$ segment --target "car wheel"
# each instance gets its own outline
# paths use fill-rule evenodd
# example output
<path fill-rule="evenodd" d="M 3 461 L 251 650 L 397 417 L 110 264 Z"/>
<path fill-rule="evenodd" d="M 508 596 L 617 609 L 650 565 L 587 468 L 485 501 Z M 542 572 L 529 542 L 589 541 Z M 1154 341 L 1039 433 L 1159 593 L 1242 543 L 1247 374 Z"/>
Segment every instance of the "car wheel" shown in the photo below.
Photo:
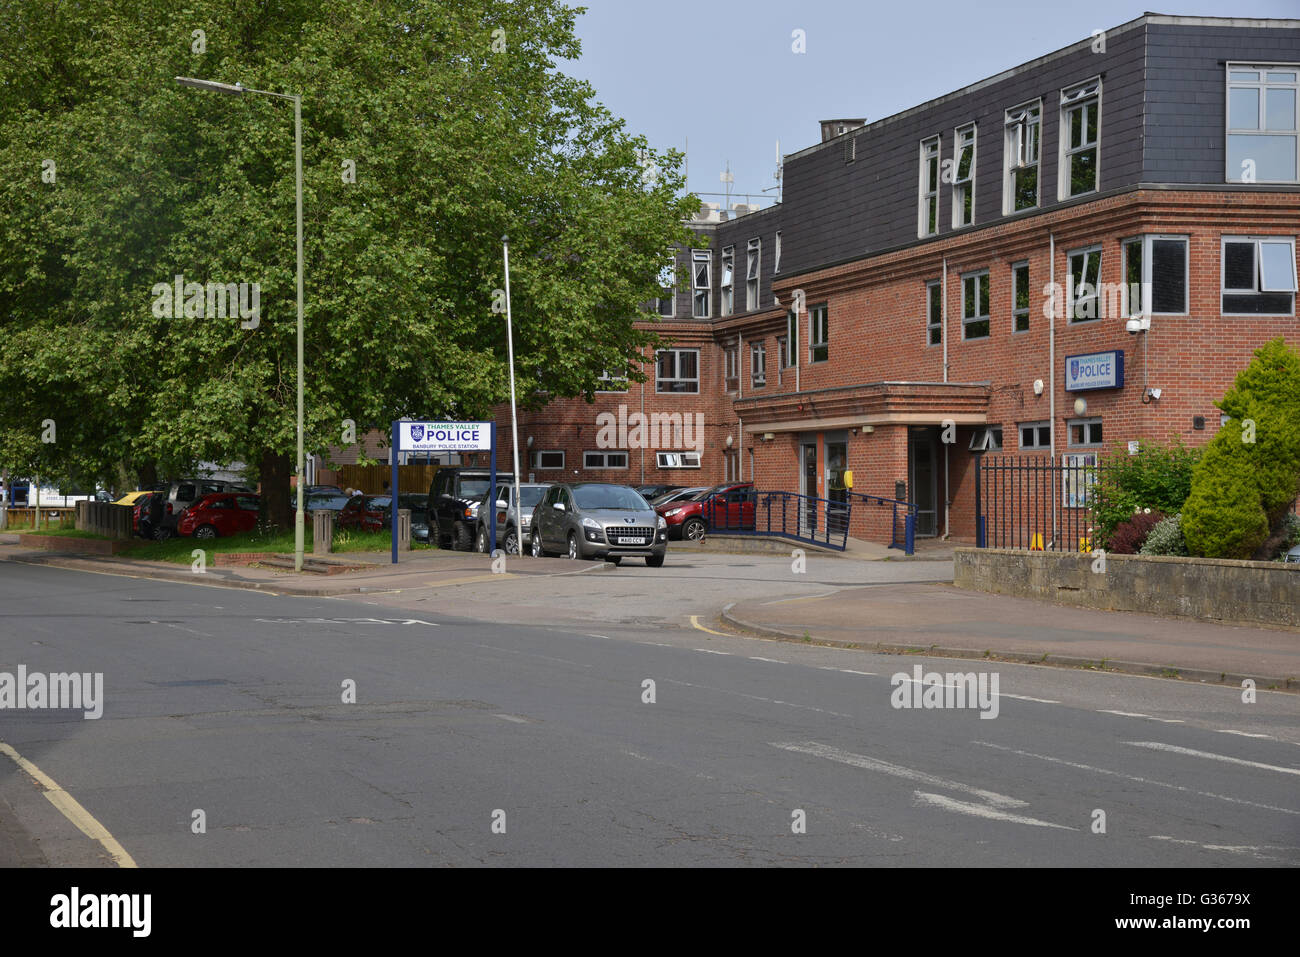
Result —
<path fill-rule="evenodd" d="M 577 536 L 575 532 L 570 532 L 568 539 L 568 548 L 567 557 L 571 560 L 576 560 L 582 557 L 580 548 Z"/>
<path fill-rule="evenodd" d="M 541 539 L 538 533 L 534 531 L 531 537 L 531 553 L 534 558 L 540 558 L 545 557 L 545 551 L 543 548 Z"/>
<path fill-rule="evenodd" d="M 610 564 L 615 566 L 619 566 L 622 560 L 622 556 L 614 556 L 610 557 L 606 557 L 605 561 Z"/>
<path fill-rule="evenodd" d="M 657 568 L 662 567 L 666 556 L 662 555 L 652 555 L 646 557 L 645 560 L 647 567 Z"/>
<path fill-rule="evenodd" d="M 510 528 L 506 530 L 505 541 L 505 552 L 509 555 L 516 555 L 519 551 L 519 538 L 515 528 Z"/>
<path fill-rule="evenodd" d="M 682 532 L 684 538 L 691 541 L 698 541 L 704 538 L 706 530 L 706 524 L 702 519 L 696 518 L 691 518 L 684 524 Z"/>
<path fill-rule="evenodd" d="M 454 542 L 453 546 L 454 550 L 469 551 L 472 549 L 473 541 L 472 533 L 468 527 L 462 523 L 457 523 L 453 530 Z"/>
<path fill-rule="evenodd" d="M 197 539 L 206 539 L 204 540 L 214 539 L 218 537 L 217 529 L 208 523 L 197 528 L 194 532 L 193 537 Z"/>
<path fill-rule="evenodd" d="M 480 527 L 477 536 L 475 550 L 480 553 L 487 553 L 489 544 L 488 539 L 488 534 L 486 528 Z"/>
<path fill-rule="evenodd" d="M 152 536 L 154 541 L 163 542 L 169 540 L 173 535 L 172 530 L 166 527 L 160 526 L 154 529 Z"/>

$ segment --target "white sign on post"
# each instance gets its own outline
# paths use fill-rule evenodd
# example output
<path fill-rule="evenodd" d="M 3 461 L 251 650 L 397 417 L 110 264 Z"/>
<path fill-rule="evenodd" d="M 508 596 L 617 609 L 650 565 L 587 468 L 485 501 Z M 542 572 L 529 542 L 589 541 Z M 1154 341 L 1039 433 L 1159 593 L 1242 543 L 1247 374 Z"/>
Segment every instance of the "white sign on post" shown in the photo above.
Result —
<path fill-rule="evenodd" d="M 458 452 L 489 451 L 491 447 L 491 422 L 400 422 L 400 449 L 404 452 Z"/>

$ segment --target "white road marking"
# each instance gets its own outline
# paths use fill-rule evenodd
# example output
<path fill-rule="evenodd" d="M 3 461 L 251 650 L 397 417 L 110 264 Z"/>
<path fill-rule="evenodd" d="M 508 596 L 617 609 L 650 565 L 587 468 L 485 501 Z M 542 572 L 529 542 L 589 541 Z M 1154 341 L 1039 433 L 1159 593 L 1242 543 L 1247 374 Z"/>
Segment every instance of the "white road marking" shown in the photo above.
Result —
<path fill-rule="evenodd" d="M 1252 738 L 1263 739 L 1274 739 L 1271 735 L 1259 733 L 1252 733 L 1227 729 L 1214 729 L 1219 733 L 1224 733 Z"/>
<path fill-rule="evenodd" d="M 867 756 L 856 754 L 815 742 L 769 742 L 772 746 L 790 751 L 812 755 L 867 770 L 877 771 L 920 784 L 970 794 L 993 806 L 1006 808 L 1027 806 L 1027 802 L 994 792 L 981 789 L 959 782 L 947 780 L 924 772 L 897 765 Z"/>
<path fill-rule="evenodd" d="M 998 692 L 999 697 L 1006 697 L 1019 700 L 1023 700 L 1037 703 L 1054 704 L 1059 704 L 1060 701 L 1049 699 L 1044 699 L 1028 696 L 1011 694 L 1003 692 Z"/>
<path fill-rule="evenodd" d="M 997 750 L 1037 759 L 1078 769 L 1121 778 L 1144 784 L 1159 786 L 1182 792 L 1262 809 L 1300 816 L 1300 810 L 1296 810 L 1269 805 L 1181 786 L 1069 761 L 1051 756 L 1037 754 L 984 741 L 975 741 L 971 743 Z"/>
<path fill-rule="evenodd" d="M 501 713 L 502 714 L 494 714 L 494 716 L 511 722 L 520 723 L 528 723 L 527 719 L 513 715 Z"/>
<path fill-rule="evenodd" d="M 1190 840 L 1182 839 L 1161 835 L 1153 835 L 1149 839 L 1165 841 L 1178 844 L 1199 847 L 1205 850 L 1247 855 L 1263 861 L 1276 861 L 1285 859 L 1259 853 L 1268 850 L 1296 851 L 1300 848 L 1271 845 L 1257 846 L 1205 844 Z"/>
<path fill-rule="evenodd" d="M 1025 700 L 1038 703 L 1059 704 L 1059 701 L 1012 694 L 1002 692 L 998 692 L 998 697 L 1006 697 L 1021 700 Z M 899 672 L 898 680 L 914 683 L 928 684 L 924 679 L 919 680 Z M 935 687 L 959 689 L 964 687 L 963 685 L 947 684 L 929 686 Z"/>
<path fill-rule="evenodd" d="M 610 636 L 598 634 L 588 634 L 587 637 L 599 638 L 608 640 L 612 640 Z"/>
<path fill-rule="evenodd" d="M 1163 723 L 1184 723 L 1183 719 L 1167 719 L 1155 717 L 1140 713 L 1132 713 L 1114 710 L 1108 710 L 1102 709 L 1097 712 L 1102 713 L 1123 716 L 1141 718 L 1155 721 Z"/>
<path fill-rule="evenodd" d="M 835 669 L 845 673 L 866 676 L 876 676 L 876 673 L 861 671 L 850 669 Z"/>
<path fill-rule="evenodd" d="M 1243 766 L 1266 770 L 1270 770 L 1285 774 L 1300 775 L 1300 769 L 1277 766 L 1263 763 L 1176 746 L 1158 742 L 1122 742 L 1127 745 L 1189 756 L 1205 758 Z"/>
<path fill-rule="evenodd" d="M 823 709 L 812 706 L 789 702 L 780 701 L 760 696 L 709 686 L 700 685 L 674 679 L 663 679 L 673 684 L 721 693 L 734 695 L 745 698 L 807 710 L 838 717 L 849 718 L 854 716 L 847 714 Z"/>
<path fill-rule="evenodd" d="M 914 791 L 914 797 L 917 804 L 933 806 L 954 812 L 987 819 L 998 820 L 1035 826 L 1072 830 L 1077 830 L 1070 827 L 1015 814 L 982 804 L 963 802 L 939 795 L 918 791 Z"/>
<path fill-rule="evenodd" d="M 749 656 L 750 660 L 754 660 L 775 663 L 790 663 L 785 661 L 758 656 Z"/>
<path fill-rule="evenodd" d="M 709 649 L 700 648 L 696 648 L 695 651 L 717 655 L 731 655 L 731 653 Z"/>

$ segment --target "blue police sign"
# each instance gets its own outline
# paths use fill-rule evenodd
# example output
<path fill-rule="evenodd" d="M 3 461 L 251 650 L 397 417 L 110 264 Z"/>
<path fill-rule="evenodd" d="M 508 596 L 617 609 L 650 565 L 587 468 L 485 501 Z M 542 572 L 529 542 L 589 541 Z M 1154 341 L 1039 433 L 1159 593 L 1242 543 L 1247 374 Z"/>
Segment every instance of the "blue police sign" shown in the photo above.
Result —
<path fill-rule="evenodd" d="M 1118 350 L 1071 356 L 1065 358 L 1065 391 L 1080 391 L 1123 387 L 1124 352 Z"/>

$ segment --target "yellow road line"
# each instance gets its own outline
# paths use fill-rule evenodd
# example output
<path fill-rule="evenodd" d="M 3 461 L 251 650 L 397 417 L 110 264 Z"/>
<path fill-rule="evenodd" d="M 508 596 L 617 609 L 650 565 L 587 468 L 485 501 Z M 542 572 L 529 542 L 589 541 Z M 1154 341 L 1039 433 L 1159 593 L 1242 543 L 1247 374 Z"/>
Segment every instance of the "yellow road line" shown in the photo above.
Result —
<path fill-rule="evenodd" d="M 698 616 L 694 615 L 690 615 L 690 620 L 692 624 L 696 629 L 712 634 L 727 637 L 734 637 L 733 635 L 713 630 L 703 626 L 699 623 Z"/>
<path fill-rule="evenodd" d="M 45 796 L 63 815 L 89 837 L 98 842 L 106 849 L 119 868 L 137 868 L 136 863 L 121 845 L 83 806 L 33 763 L 23 757 L 8 744 L 0 741 L 0 752 L 8 756 L 39 785 L 44 789 Z"/>

